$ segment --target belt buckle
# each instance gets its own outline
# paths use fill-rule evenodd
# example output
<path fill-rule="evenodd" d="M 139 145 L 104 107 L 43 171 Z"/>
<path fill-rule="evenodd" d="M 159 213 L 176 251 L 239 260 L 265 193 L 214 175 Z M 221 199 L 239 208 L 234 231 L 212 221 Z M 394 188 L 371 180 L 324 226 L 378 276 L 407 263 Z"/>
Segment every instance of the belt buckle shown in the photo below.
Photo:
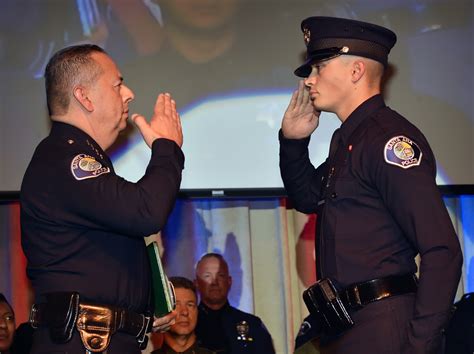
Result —
<path fill-rule="evenodd" d="M 149 326 L 151 322 L 151 317 L 143 315 L 142 315 L 144 320 L 144 324 L 141 331 L 137 336 L 137 341 L 141 350 L 145 349 L 145 348 L 147 345 L 148 339 L 147 335 Z"/>
<path fill-rule="evenodd" d="M 38 318 L 37 320 L 38 310 L 35 303 L 33 304 L 30 311 L 29 316 L 29 323 L 33 329 L 37 329 L 39 325 Z"/>

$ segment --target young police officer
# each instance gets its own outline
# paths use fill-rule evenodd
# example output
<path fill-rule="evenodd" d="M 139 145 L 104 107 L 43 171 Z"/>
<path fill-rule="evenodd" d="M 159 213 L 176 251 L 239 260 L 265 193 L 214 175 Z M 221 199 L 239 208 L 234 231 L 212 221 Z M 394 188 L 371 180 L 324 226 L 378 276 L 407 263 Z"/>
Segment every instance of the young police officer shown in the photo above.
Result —
<path fill-rule="evenodd" d="M 317 213 L 317 279 L 329 278 L 340 287 L 340 296 L 355 323 L 353 327 L 338 336 L 324 336 L 327 326 L 322 328 L 321 353 L 439 353 L 442 335 L 460 276 L 462 260 L 459 243 L 435 182 L 436 170 L 435 159 L 427 141 L 421 132 L 406 119 L 385 105 L 380 86 L 389 51 L 396 42 L 396 35 L 390 30 L 373 24 L 345 19 L 325 17 L 310 17 L 301 24 L 307 49 L 307 61 L 295 71 L 296 75 L 305 78 L 293 95 L 283 118 L 280 134 L 280 169 L 286 190 L 297 210 L 307 213 Z M 321 111 L 335 113 L 343 124 L 333 135 L 328 160 L 315 169 L 310 162 L 307 149 L 311 133 L 317 128 Z M 419 281 L 414 275 L 417 270 L 415 258 L 418 253 L 421 257 Z"/>

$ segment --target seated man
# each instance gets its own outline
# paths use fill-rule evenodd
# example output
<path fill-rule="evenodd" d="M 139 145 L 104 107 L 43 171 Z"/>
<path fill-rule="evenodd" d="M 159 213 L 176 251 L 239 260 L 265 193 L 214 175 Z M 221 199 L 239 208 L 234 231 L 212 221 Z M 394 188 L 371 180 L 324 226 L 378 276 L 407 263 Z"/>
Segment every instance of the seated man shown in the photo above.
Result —
<path fill-rule="evenodd" d="M 175 324 L 171 326 L 170 330 L 164 334 L 164 342 L 162 347 L 151 353 L 158 354 L 172 354 L 176 353 L 203 354 L 213 354 L 214 352 L 199 346 L 196 335 L 194 331 L 197 323 L 198 314 L 197 305 L 197 295 L 195 286 L 189 279 L 182 277 L 172 277 L 169 279 L 175 288 L 176 302 L 176 309 L 177 315 Z"/>
<path fill-rule="evenodd" d="M 199 260 L 196 267 L 196 278 L 195 283 L 200 294 L 199 315 L 196 334 L 203 345 L 219 353 L 247 353 L 264 354 L 275 353 L 271 337 L 260 318 L 231 306 L 228 302 L 227 298 L 232 282 L 232 278 L 229 274 L 228 266 L 222 255 L 214 253 L 208 253 Z"/>
<path fill-rule="evenodd" d="M 5 354 L 10 353 L 10 348 L 12 344 L 14 336 L 16 326 L 14 313 L 12 308 L 2 293 L 0 293 L 0 353 Z"/>

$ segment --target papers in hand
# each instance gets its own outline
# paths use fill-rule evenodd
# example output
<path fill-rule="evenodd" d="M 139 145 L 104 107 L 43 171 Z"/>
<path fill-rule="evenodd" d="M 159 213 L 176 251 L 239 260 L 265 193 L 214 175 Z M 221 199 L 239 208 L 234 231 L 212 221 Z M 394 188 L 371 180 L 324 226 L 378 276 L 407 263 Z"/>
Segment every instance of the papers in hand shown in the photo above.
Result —
<path fill-rule="evenodd" d="M 147 247 L 148 254 L 150 261 L 152 277 L 153 302 L 154 306 L 154 313 L 156 317 L 161 317 L 169 313 L 174 309 L 176 304 L 174 288 L 164 272 L 161 261 L 160 254 L 157 242 L 153 240 Z"/>

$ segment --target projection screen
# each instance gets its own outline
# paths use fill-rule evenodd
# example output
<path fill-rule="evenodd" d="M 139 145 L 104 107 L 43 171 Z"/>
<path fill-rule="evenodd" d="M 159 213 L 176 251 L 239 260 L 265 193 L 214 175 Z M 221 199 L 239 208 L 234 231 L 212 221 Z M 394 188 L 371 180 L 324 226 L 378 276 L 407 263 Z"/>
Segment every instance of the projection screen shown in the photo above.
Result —
<path fill-rule="evenodd" d="M 136 94 L 130 110 L 151 117 L 157 93 L 168 92 L 175 98 L 182 120 L 186 161 L 181 190 L 206 190 L 282 188 L 278 165 L 278 132 L 283 114 L 299 79 L 292 73 L 304 58 L 304 43 L 299 23 L 308 16 L 336 16 L 372 22 L 388 27 L 397 33 L 398 40 L 390 55 L 390 74 L 384 88 L 386 102 L 422 130 L 430 143 L 437 159 L 439 185 L 468 185 L 474 182 L 473 141 L 473 2 L 469 0 L 383 0 L 328 1 L 306 0 L 111 0 L 43 1 L 3 0 L 0 4 L 0 159 L 0 191 L 19 191 L 23 174 L 36 146 L 48 133 L 50 125 L 46 107 L 43 74 L 46 62 L 53 53 L 63 47 L 79 43 L 96 43 L 105 48 L 118 64 L 127 84 Z M 135 129 L 130 125 L 110 151 L 117 173 L 130 181 L 136 181 L 144 173 L 150 152 Z M 341 123 L 334 114 L 322 113 L 320 126 L 311 138 L 310 155 L 315 166 L 327 157 L 330 135 Z"/>

